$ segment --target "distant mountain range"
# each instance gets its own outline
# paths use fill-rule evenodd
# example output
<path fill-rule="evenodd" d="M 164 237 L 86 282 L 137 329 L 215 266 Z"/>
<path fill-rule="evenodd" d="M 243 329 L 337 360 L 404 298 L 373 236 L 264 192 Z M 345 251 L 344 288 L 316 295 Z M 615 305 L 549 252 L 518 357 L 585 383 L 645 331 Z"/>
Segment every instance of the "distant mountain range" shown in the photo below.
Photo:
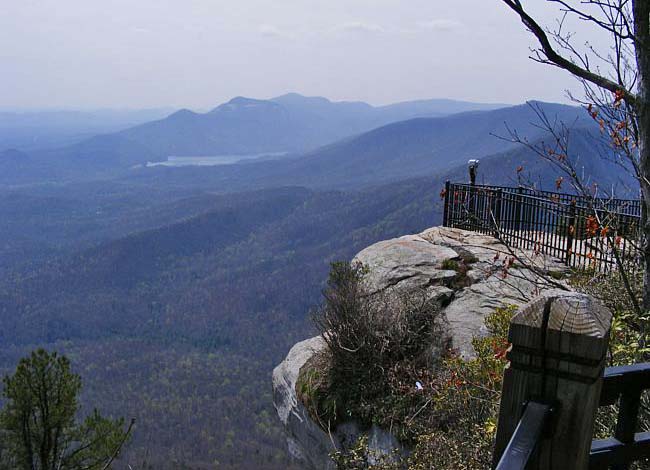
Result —
<path fill-rule="evenodd" d="M 172 110 L 168 108 L 131 110 L 109 109 L 87 110 L 8 110 L 0 109 L 0 150 L 11 148 L 27 151 L 65 146 L 73 144 L 96 135 L 115 132 L 154 120 L 160 119 L 170 114 Z"/>
<path fill-rule="evenodd" d="M 497 104 L 483 104 L 446 100 L 426 100 L 400 103 L 387 106 L 375 107 L 363 102 L 333 102 L 323 97 L 307 97 L 293 93 L 268 100 L 261 100 L 237 97 L 207 113 L 200 114 L 185 110 L 178 111 L 165 119 L 144 124 L 122 132 L 120 135 L 147 147 L 152 151 L 162 156 L 245 155 L 282 152 L 293 153 L 306 151 L 389 123 L 422 116 L 441 116 L 471 110 L 486 110 L 505 106 Z"/>
<path fill-rule="evenodd" d="M 332 102 L 324 98 L 289 94 L 269 100 L 260 100 L 238 97 L 206 113 L 197 113 L 187 110 L 181 110 L 163 119 L 145 123 L 119 132 L 95 136 L 65 147 L 29 152 L 29 164 L 16 168 L 0 156 L 0 184 L 35 182 L 45 180 L 91 178 L 115 174 L 150 161 L 164 161 L 170 156 L 194 156 L 239 155 L 243 158 L 253 155 L 282 153 L 293 156 L 391 123 L 422 116 L 443 116 L 470 110 L 491 110 L 505 105 L 481 104 L 449 100 L 423 100 L 378 107 L 359 102 Z"/>
<path fill-rule="evenodd" d="M 554 120 L 570 123 L 584 161 L 588 161 L 597 131 L 592 120 L 581 108 L 549 103 L 536 103 L 479 111 L 470 111 L 439 117 L 422 117 L 390 123 L 337 141 L 303 153 L 294 153 L 278 159 L 246 160 L 242 163 L 198 168 L 143 167 L 143 162 L 160 160 L 164 149 L 187 137 L 186 143 L 199 142 L 189 138 L 199 128 L 207 131 L 206 122 L 213 122 L 220 138 L 215 140 L 234 151 L 236 146 L 243 150 L 260 152 L 288 148 L 299 140 L 308 141 L 307 133 L 298 138 L 284 117 L 293 115 L 293 122 L 325 124 L 313 128 L 324 129 L 338 121 L 333 117 L 339 115 L 348 132 L 360 126 L 410 113 L 434 113 L 472 107 L 471 103 L 435 100 L 406 103 L 378 108 L 362 103 L 333 103 L 322 98 L 307 98 L 296 95 L 286 95 L 273 100 L 263 101 L 237 98 L 203 115 L 181 111 L 161 121 L 155 121 L 113 134 L 99 135 L 65 148 L 36 152 L 9 151 L 0 152 L 0 184 L 9 185 L 44 182 L 78 181 L 119 177 L 135 184 L 155 184 L 178 188 L 201 187 L 220 193 L 293 185 L 325 189 L 355 189 L 425 175 L 438 175 L 462 164 L 472 157 L 482 159 L 496 154 L 506 159 L 511 151 L 518 156 L 517 145 L 508 140 L 507 125 L 531 141 L 548 138 L 540 127 L 534 105 Z M 586 172 L 607 179 L 608 184 L 620 176 L 618 168 L 605 169 L 603 162 L 586 165 Z M 545 179 L 545 174 L 533 175 L 533 179 Z M 343 131 L 330 129 L 330 136 Z M 273 147 L 283 142 L 287 147 Z"/>
<path fill-rule="evenodd" d="M 444 117 L 413 119 L 390 124 L 363 134 L 316 150 L 296 159 L 280 163 L 277 167 L 286 167 L 285 182 L 298 182 L 315 187 L 351 187 L 378 183 L 425 175 L 433 175 L 465 163 L 472 158 L 479 158 L 510 149 L 517 145 L 496 136 L 509 138 L 506 125 L 516 128 L 519 134 L 534 142 L 544 136 L 544 131 L 539 128 L 535 112 L 529 104 L 478 112 L 467 112 Z M 536 103 L 544 112 L 558 120 L 573 124 L 577 128 L 593 125 L 582 110 L 574 107 L 544 103 Z"/>
<path fill-rule="evenodd" d="M 192 168 L 144 168 L 131 172 L 131 178 L 145 181 L 152 179 L 181 187 L 191 184 L 212 185 L 218 192 L 298 184 L 315 188 L 358 189 L 362 187 L 419 176 L 440 174 L 466 162 L 471 158 L 482 158 L 520 147 L 508 139 L 507 125 L 533 142 L 548 137 L 538 126 L 537 114 L 531 105 L 526 104 L 494 110 L 469 112 L 434 118 L 418 118 L 386 125 L 297 156 L 274 161 L 254 162 L 203 168 L 199 172 Z M 599 133 L 583 109 L 558 104 L 536 103 L 550 118 L 573 124 L 575 132 Z"/>

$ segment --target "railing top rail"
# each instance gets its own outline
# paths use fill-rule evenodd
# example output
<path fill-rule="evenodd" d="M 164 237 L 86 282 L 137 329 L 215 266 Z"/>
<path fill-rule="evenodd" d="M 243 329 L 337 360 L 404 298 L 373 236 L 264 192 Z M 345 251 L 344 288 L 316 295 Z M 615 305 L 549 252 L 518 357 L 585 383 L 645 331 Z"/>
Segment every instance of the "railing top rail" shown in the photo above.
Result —
<path fill-rule="evenodd" d="M 589 211 L 593 216 L 594 211 L 601 216 L 605 213 L 614 216 L 628 217 L 636 219 L 640 217 L 638 214 L 632 214 L 624 212 L 620 212 L 607 207 L 593 207 L 589 208 L 579 204 L 575 206 L 582 211 Z M 569 211 L 573 204 L 566 201 L 556 201 L 535 195 L 523 195 L 522 197 L 529 201 L 535 201 L 542 204 L 547 204 L 547 206 L 551 206 L 562 207 L 564 211 Z"/>
<path fill-rule="evenodd" d="M 584 199 L 588 199 L 583 196 L 557 192 L 527 188 L 522 186 L 517 187 L 509 186 L 487 185 L 473 185 L 466 183 L 451 183 L 451 186 L 471 188 L 480 188 L 492 190 L 501 190 L 505 192 L 519 193 L 520 192 L 526 195 L 542 195 L 557 196 L 561 198 Z M 640 204 L 640 199 L 605 198 L 602 197 L 593 199 L 611 204 L 615 203 L 626 204 L 636 206 Z"/>
<path fill-rule="evenodd" d="M 600 406 L 605 406 L 615 404 L 622 392 L 632 389 L 639 390 L 645 390 L 650 389 L 650 363 L 639 363 L 639 364 L 611 367 L 606 368 L 603 377 L 603 386 L 600 399 Z"/>
<path fill-rule="evenodd" d="M 524 470 L 542 435 L 543 429 L 551 413 L 551 405 L 531 401 L 527 404 L 524 412 L 495 470 Z"/>
<path fill-rule="evenodd" d="M 482 190 L 498 192 L 499 190 L 503 196 L 516 196 L 524 201 L 534 201 L 546 204 L 550 204 L 560 207 L 568 208 L 574 205 L 578 208 L 584 210 L 594 210 L 624 217 L 640 218 L 640 201 L 632 199 L 623 199 L 597 198 L 591 199 L 576 195 L 531 189 L 500 186 L 480 185 L 472 185 L 461 183 L 451 183 L 451 190 L 458 188 L 474 192 L 480 192 Z"/>

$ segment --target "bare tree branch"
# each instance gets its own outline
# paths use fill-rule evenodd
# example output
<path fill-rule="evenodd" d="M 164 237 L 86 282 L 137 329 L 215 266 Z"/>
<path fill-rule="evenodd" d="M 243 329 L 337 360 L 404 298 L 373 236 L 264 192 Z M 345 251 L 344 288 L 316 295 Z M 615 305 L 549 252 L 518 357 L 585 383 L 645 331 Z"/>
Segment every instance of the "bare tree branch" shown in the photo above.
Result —
<path fill-rule="evenodd" d="M 566 70 L 572 74 L 595 85 L 608 90 L 614 94 L 620 93 L 625 102 L 631 105 L 637 104 L 637 95 L 620 84 L 592 71 L 578 65 L 573 61 L 559 54 L 552 45 L 546 31 L 527 13 L 520 0 L 501 0 L 508 6 L 516 13 L 517 13 L 524 24 L 538 40 L 541 46 L 540 55 L 538 61 L 550 64 Z"/>

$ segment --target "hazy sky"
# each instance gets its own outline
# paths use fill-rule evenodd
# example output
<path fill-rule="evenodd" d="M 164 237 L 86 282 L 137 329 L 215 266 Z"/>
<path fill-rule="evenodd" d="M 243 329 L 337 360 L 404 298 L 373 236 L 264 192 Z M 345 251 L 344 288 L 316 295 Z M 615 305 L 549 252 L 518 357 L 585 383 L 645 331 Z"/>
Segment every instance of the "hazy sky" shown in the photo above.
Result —
<path fill-rule="evenodd" d="M 362 100 L 377 104 L 413 99 L 443 97 L 490 102 L 520 102 L 531 98 L 566 102 L 564 90 L 576 84 L 565 72 L 531 62 L 527 57 L 534 42 L 513 13 L 499 0 L 53 0 L 2 0 L 0 23 L 0 107 L 176 107 L 207 108 L 238 95 L 266 98 L 292 91 L 336 99 Z M 531 0 L 550 23 L 554 17 L 541 0 Z"/>

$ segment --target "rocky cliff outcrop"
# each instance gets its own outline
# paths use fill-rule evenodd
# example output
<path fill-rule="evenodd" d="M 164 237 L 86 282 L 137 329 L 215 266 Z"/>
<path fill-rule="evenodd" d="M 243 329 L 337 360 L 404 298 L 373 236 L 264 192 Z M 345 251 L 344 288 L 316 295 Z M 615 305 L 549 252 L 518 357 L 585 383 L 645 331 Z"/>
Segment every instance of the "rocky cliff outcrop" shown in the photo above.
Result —
<path fill-rule="evenodd" d="M 453 347 L 465 358 L 474 355 L 471 339 L 485 332 L 484 318 L 496 308 L 511 305 L 521 305 L 537 295 L 540 290 L 562 276 L 566 269 L 559 261 L 528 251 L 512 252 L 492 237 L 456 229 L 436 227 L 417 235 L 410 235 L 377 243 L 361 251 L 353 260 L 362 263 L 368 270 L 365 279 L 371 293 L 389 289 L 405 290 L 422 289 L 439 300 L 445 328 L 441 334 L 448 335 Z M 289 451 L 309 469 L 333 469 L 329 454 L 334 450 L 345 446 L 359 433 L 352 422 L 327 433 L 311 420 L 305 408 L 297 398 L 296 383 L 300 370 L 314 353 L 324 346 L 322 340 L 317 337 L 296 344 L 285 359 L 273 372 L 274 401 L 279 416 L 287 432 Z M 390 434 L 379 429 L 370 429 L 368 444 L 371 450 L 378 453 L 389 452 L 398 444 Z"/>
<path fill-rule="evenodd" d="M 334 468 L 329 455 L 336 446 L 336 442 L 311 419 L 307 411 L 297 398 L 296 389 L 296 384 L 300 370 L 311 356 L 324 346 L 321 337 L 315 337 L 295 344 L 283 362 L 274 369 L 273 376 L 274 403 L 279 417 L 287 432 L 287 443 L 290 454 L 298 460 L 305 463 L 307 468 L 322 469 Z"/>

